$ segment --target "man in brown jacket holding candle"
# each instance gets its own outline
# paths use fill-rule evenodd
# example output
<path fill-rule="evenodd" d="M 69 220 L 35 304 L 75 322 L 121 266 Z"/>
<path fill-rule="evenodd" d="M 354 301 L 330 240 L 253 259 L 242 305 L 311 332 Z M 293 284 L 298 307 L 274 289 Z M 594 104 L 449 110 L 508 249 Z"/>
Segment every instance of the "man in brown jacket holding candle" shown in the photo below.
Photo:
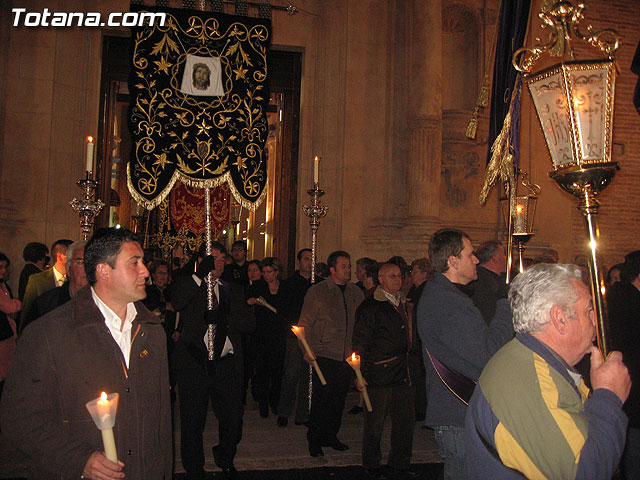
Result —
<path fill-rule="evenodd" d="M 351 277 L 351 265 L 349 253 L 342 251 L 337 251 L 330 254 L 327 261 L 331 275 L 324 281 L 311 287 L 306 294 L 298 326 L 305 328 L 305 335 L 316 357 L 321 370 L 326 378 L 327 384 L 322 386 L 315 371 L 313 378 L 312 406 L 309 421 L 308 439 L 310 455 L 314 457 L 323 456 L 322 446 L 326 446 L 342 452 L 349 447 L 338 440 L 337 435 L 341 425 L 341 420 L 345 400 L 352 374 L 351 368 L 345 361 L 346 357 L 351 355 L 351 341 L 356 309 L 364 298 L 362 291 L 354 284 L 349 281 Z M 304 358 L 309 364 L 314 360 L 305 353 Z"/>
<path fill-rule="evenodd" d="M 14 363 L 7 378 L 0 407 L 0 423 L 3 436 L 31 458 L 30 479 L 126 479 L 168 480 L 172 479 L 172 454 L 171 419 L 165 333 L 161 324 L 139 301 L 146 297 L 145 282 L 149 272 L 143 263 L 143 252 L 137 237 L 126 229 L 105 228 L 96 232 L 85 247 L 84 264 L 89 285 L 82 288 L 71 300 L 30 325 L 20 338 Z M 84 405 L 102 393 L 120 393 L 114 431 L 119 462 L 115 463 L 105 457 L 100 433 Z"/>

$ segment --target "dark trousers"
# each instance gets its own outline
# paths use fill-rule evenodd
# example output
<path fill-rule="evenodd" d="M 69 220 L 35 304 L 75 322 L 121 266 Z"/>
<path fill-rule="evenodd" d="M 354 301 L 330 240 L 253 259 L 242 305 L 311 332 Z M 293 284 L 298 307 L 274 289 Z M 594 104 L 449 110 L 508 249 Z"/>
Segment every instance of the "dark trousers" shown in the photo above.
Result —
<path fill-rule="evenodd" d="M 255 371 L 255 391 L 258 403 L 261 405 L 271 406 L 272 410 L 277 410 L 280 396 L 285 348 L 285 339 L 283 335 L 255 335 L 256 358 Z"/>
<path fill-rule="evenodd" d="M 623 476 L 624 480 L 631 480 L 640 478 L 640 429 L 632 427 L 628 427 L 627 439 L 621 463 L 622 464 Z"/>
<path fill-rule="evenodd" d="M 322 385 L 314 369 L 313 383 L 312 406 L 309 421 L 309 428 L 307 436 L 310 445 L 331 446 L 337 439 L 337 434 L 340 429 L 345 400 L 353 373 L 352 368 L 344 361 L 338 361 L 322 357 L 317 357 L 317 361 L 328 384 Z"/>
<path fill-rule="evenodd" d="M 415 391 L 415 416 L 417 421 L 423 421 L 426 415 L 427 400 L 426 393 L 426 387 L 425 383 L 426 379 L 426 373 L 421 353 L 417 355 L 412 352 L 409 355 L 409 359 L 410 369 L 412 373 L 411 377 L 413 386 Z"/>
<path fill-rule="evenodd" d="M 363 467 L 367 469 L 374 469 L 380 466 L 381 459 L 380 442 L 386 417 L 390 415 L 392 424 L 391 435 L 391 448 L 388 459 L 388 465 L 395 469 L 405 470 L 409 468 L 412 452 L 413 431 L 415 422 L 414 410 L 415 388 L 406 384 L 392 387 L 382 387 L 368 388 L 368 392 L 372 406 L 372 413 L 365 409 L 364 422 L 362 460 Z"/>
<path fill-rule="evenodd" d="M 308 394 L 309 366 L 303 359 L 303 355 L 298 345 L 297 338 L 286 338 L 286 349 L 280 397 L 278 405 L 279 415 L 285 417 L 289 417 L 295 407 L 295 421 L 299 423 L 303 423 L 307 421 L 309 416 L 308 405 Z"/>
<path fill-rule="evenodd" d="M 215 374 L 211 376 L 194 360 L 187 365 L 183 363 L 176 373 L 179 397 L 181 428 L 181 458 L 188 478 L 199 478 L 204 470 L 203 432 L 205 426 L 209 400 L 218 421 L 219 444 L 214 449 L 214 461 L 220 467 L 230 466 L 233 462 L 238 444 L 242 435 L 242 376 L 237 373 L 242 369 L 234 364 L 242 358 L 226 357 L 217 361 Z M 190 360 L 183 357 L 182 360 Z"/>

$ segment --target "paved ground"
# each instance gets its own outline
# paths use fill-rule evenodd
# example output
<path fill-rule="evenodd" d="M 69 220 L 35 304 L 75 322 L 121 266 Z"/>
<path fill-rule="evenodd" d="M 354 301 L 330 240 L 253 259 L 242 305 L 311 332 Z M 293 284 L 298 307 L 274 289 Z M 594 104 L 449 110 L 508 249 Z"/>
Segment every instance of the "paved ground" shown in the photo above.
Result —
<path fill-rule="evenodd" d="M 325 447 L 323 458 L 309 457 L 306 439 L 306 428 L 302 426 L 294 426 L 292 419 L 289 426 L 285 428 L 276 427 L 276 416 L 264 419 L 259 416 L 257 406 L 254 402 L 250 401 L 245 410 L 243 439 L 238 448 L 236 467 L 241 471 L 300 469 L 319 467 L 348 466 L 361 464 L 362 415 L 350 415 L 345 411 L 340 439 L 351 447 L 347 452 L 337 452 Z M 0 479 L 24 477 L 28 463 L 25 457 L 10 446 L 0 433 Z M 414 451 L 412 463 L 426 463 L 441 462 L 432 431 L 424 429 L 417 423 L 414 432 Z M 210 447 L 217 442 L 217 425 L 212 411 L 208 417 L 205 434 L 206 471 L 220 471 L 213 463 Z M 174 429 L 175 455 L 175 472 L 184 472 L 179 457 L 179 421 L 176 420 Z M 382 444 L 383 461 L 389 449 L 389 433 L 390 425 L 387 425 Z M 346 406 L 346 411 L 357 402 L 357 393 L 349 393 Z"/>

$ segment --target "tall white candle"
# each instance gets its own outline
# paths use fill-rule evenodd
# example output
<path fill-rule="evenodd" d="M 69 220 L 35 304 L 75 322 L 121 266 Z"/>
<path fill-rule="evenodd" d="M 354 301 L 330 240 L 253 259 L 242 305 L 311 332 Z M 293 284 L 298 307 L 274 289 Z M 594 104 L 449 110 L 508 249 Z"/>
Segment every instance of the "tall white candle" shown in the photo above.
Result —
<path fill-rule="evenodd" d="M 312 364 L 322 384 L 322 385 L 326 385 L 326 380 L 324 376 L 321 371 L 314 354 L 306 340 L 303 327 L 299 327 L 294 325 L 291 328 L 293 332 L 302 344 L 308 356 L 314 359 Z"/>
<path fill-rule="evenodd" d="M 319 167 L 320 157 L 316 155 L 313 159 L 314 170 L 313 171 L 313 180 L 314 184 L 318 184 L 319 182 Z"/>
<path fill-rule="evenodd" d="M 88 410 L 98 429 L 101 430 L 105 455 L 108 459 L 115 463 L 118 461 L 117 452 L 113 431 L 113 427 L 115 423 L 119 394 L 115 393 L 108 396 L 106 392 L 102 392 L 100 397 L 91 401 L 85 405 Z"/>
<path fill-rule="evenodd" d="M 365 383 L 360 369 L 360 356 L 355 354 L 355 351 L 351 356 L 346 358 L 347 363 L 352 367 L 360 384 L 363 388 L 361 391 L 368 412 L 372 412 L 372 407 Z"/>
<path fill-rule="evenodd" d="M 86 171 L 93 171 L 94 146 L 95 148 L 94 140 L 92 136 L 86 136 Z"/>
<path fill-rule="evenodd" d="M 112 428 L 106 428 L 101 430 L 105 455 L 110 461 L 117 463 L 117 451 Z M 104 424 L 108 424 L 111 423 L 110 414 L 110 403 L 105 392 L 102 392 L 101 398 L 97 401 L 97 405 L 100 418 L 102 419 Z"/>

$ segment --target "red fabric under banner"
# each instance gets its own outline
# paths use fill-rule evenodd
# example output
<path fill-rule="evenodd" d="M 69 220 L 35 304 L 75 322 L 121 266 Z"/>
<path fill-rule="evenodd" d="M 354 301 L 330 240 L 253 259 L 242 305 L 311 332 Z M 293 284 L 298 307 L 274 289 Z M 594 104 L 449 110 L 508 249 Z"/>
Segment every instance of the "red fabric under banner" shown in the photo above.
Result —
<path fill-rule="evenodd" d="M 185 226 L 188 231 L 198 236 L 205 234 L 205 189 L 190 187 L 183 183 L 177 181 L 170 195 L 170 215 L 172 230 L 179 232 Z M 211 224 L 214 237 L 221 232 L 229 224 L 231 191 L 226 183 L 211 190 Z"/>

